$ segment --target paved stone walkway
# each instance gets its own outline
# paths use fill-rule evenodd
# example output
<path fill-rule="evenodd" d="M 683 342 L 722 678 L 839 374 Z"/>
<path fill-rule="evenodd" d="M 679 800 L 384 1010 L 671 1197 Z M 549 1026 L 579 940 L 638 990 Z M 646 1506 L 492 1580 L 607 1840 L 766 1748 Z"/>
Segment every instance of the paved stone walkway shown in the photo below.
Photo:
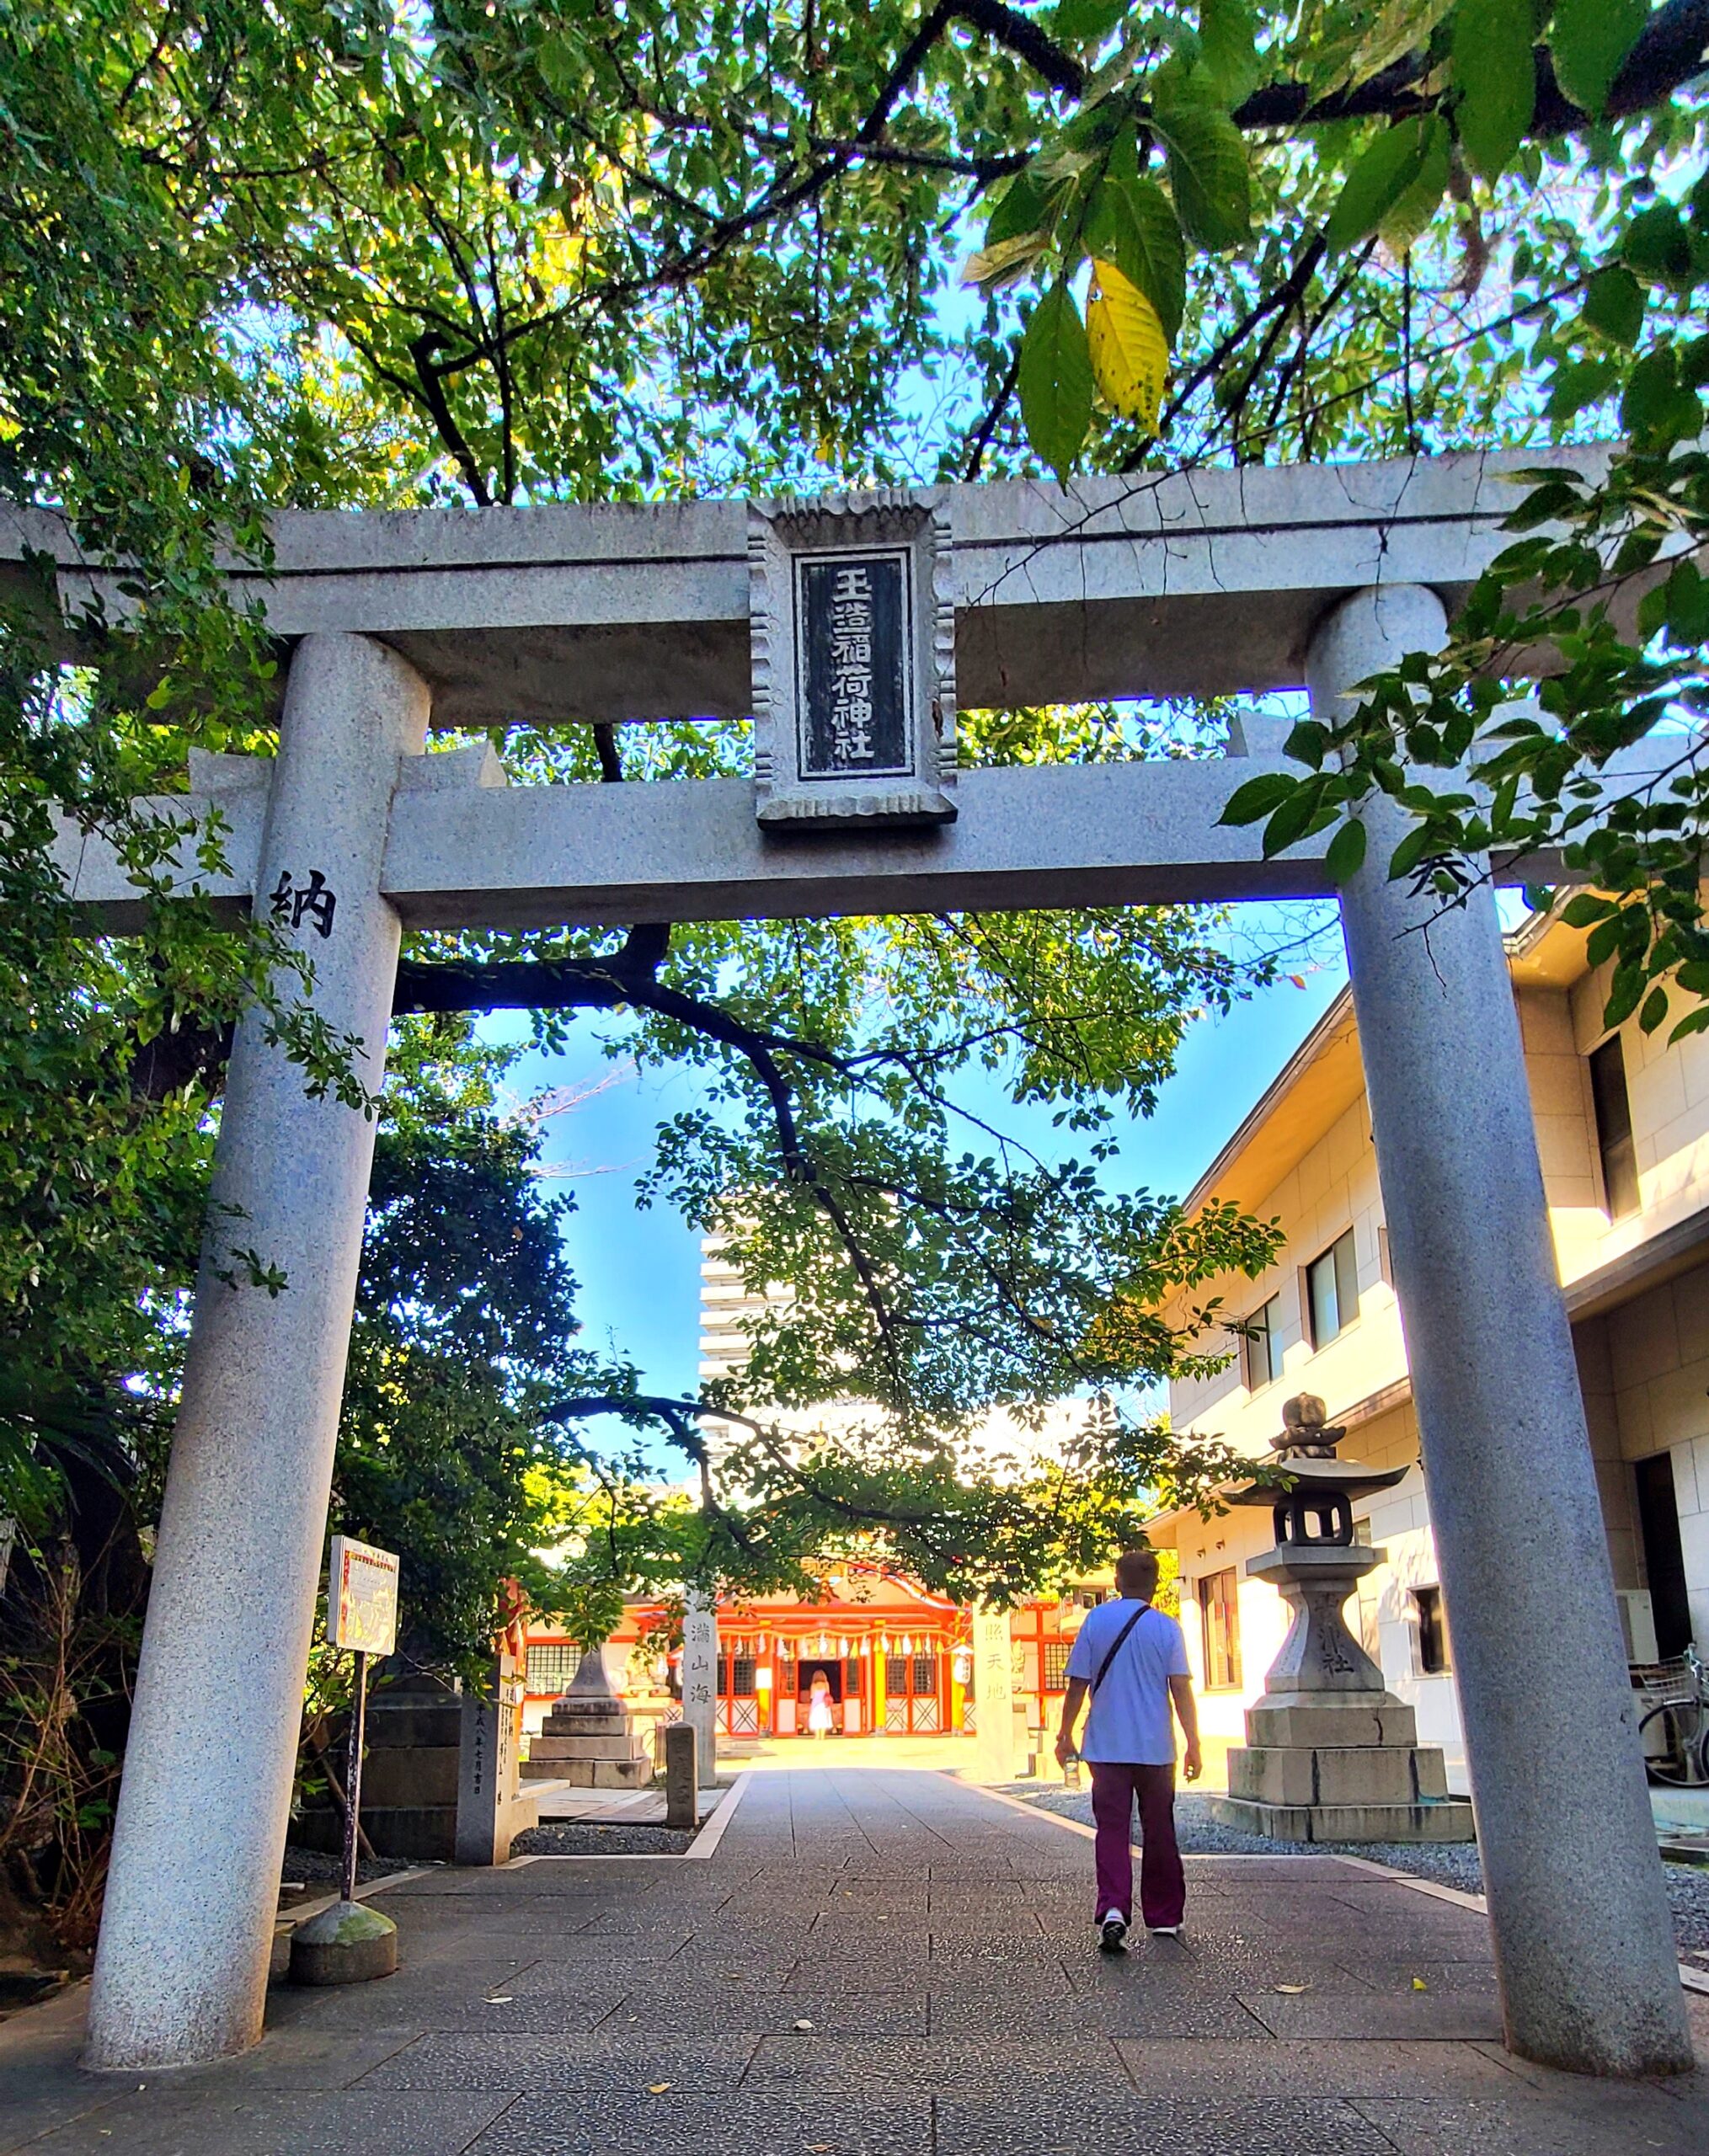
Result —
<path fill-rule="evenodd" d="M 1187 1940 L 1106 1961 L 1091 1944 L 1089 1843 L 1061 1826 L 935 1774 L 830 1769 L 754 1775 L 711 1860 L 537 1861 L 499 1872 L 438 1870 L 383 1895 L 401 1927 L 403 1969 L 390 1981 L 334 1992 L 274 1991 L 267 2041 L 246 2058 L 192 2073 L 96 2079 L 75 2068 L 77 1994 L 0 2027 L 0 2151 L 80 2156 L 1108 2156 L 1126 2149 L 1206 2156 L 1701 2156 L 1709 2145 L 1709 2073 L 1633 2089 L 1525 2068 L 1500 2049 L 1486 1926 L 1476 1914 L 1325 1857 L 1193 1860 Z"/>

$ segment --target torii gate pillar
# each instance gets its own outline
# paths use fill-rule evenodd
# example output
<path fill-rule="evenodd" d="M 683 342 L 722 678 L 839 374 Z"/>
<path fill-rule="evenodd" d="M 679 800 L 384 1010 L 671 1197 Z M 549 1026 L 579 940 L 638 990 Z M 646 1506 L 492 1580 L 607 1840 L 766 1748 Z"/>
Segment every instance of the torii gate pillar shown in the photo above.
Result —
<path fill-rule="evenodd" d="M 259 2036 L 374 1139 L 374 1123 L 358 1110 L 306 1095 L 304 1070 L 266 1038 L 266 1017 L 254 1010 L 240 1022 L 230 1064 L 182 1393 L 160 1528 L 95 1968 L 84 2063 L 123 2070 L 197 2063 L 244 2050 Z M 362 1043 L 360 1073 L 371 1091 L 381 1082 L 400 937 L 398 917 L 380 895 L 382 862 L 399 756 L 424 748 L 428 690 L 406 661 L 360 635 L 324 634 L 306 638 L 291 662 L 255 890 L 314 967 L 313 1012 L 334 1032 Z M 251 1279 L 243 1251 L 286 1275 L 278 1293 Z"/>
<path fill-rule="evenodd" d="M 1689 2069 L 1692 2052 L 1619 1631 L 1613 1584 L 1567 1312 L 1560 1293 L 1519 1028 L 1491 888 L 1452 910 L 1388 880 L 1387 859 L 1409 824 L 1384 798 L 1365 808 L 1369 854 L 1342 895 L 1342 914 L 1395 1280 L 1404 1324 L 1434 1535 L 1450 1624 L 1508 2042 L 1520 2055 L 1564 2069 L 1622 2076 Z M 1319 712 L 1406 653 L 1442 647 L 1445 616 L 1435 595 L 1416 585 L 1363 590 L 1338 606 L 1315 635 L 1307 664 L 1312 703 Z"/>

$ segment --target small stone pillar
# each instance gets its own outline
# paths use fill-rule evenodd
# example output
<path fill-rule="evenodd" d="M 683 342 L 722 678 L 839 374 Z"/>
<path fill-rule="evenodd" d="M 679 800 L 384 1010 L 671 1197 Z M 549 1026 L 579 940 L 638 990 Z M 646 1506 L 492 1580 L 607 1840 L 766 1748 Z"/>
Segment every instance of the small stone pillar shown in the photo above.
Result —
<path fill-rule="evenodd" d="M 648 1748 L 635 1734 L 630 1717 L 612 1690 L 599 1646 L 585 1646 L 572 1686 L 551 1707 L 522 1770 L 525 1781 L 560 1780 L 580 1787 L 615 1790 L 644 1787 L 652 1779 L 653 1765 Z"/>
<path fill-rule="evenodd" d="M 1213 1806 L 1221 1822 L 1282 1841 L 1443 1842 L 1473 1839 L 1471 1806 L 1449 1796 L 1441 1749 L 1418 1746 L 1414 1710 L 1387 1692 L 1381 1670 L 1347 1629 L 1341 1611 L 1359 1580 L 1384 1562 L 1386 1552 L 1354 1542 L 1350 1499 L 1397 1483 L 1406 1470 L 1374 1470 L 1334 1456 L 1342 1430 L 1326 1428 L 1323 1401 L 1303 1394 L 1284 1406 L 1284 1433 L 1274 1449 L 1275 1465 L 1290 1476 L 1286 1486 L 1260 1483 L 1231 1494 L 1236 1502 L 1272 1505 L 1277 1546 L 1246 1563 L 1247 1576 L 1272 1580 L 1294 1613 L 1290 1629 L 1267 1675 L 1265 1692 L 1245 1716 L 1248 1744 L 1228 1754 L 1229 1795 Z"/>
<path fill-rule="evenodd" d="M 717 1753 L 717 1675 L 718 1643 L 715 1605 L 704 1589 L 692 1587 L 685 1593 L 681 1669 L 681 1719 L 697 1731 L 700 1771 L 710 1780 L 715 1776 Z"/>
<path fill-rule="evenodd" d="M 979 1608 L 973 1614 L 975 1673 L 975 1740 L 978 1780 L 998 1785 L 1015 1780 L 1014 1706 L 1011 1625 L 1008 1610 Z"/>
<path fill-rule="evenodd" d="M 695 1831 L 699 1824 L 699 1784 L 697 1732 L 690 1723 L 678 1722 L 665 1728 L 665 1788 L 667 1828 Z"/>

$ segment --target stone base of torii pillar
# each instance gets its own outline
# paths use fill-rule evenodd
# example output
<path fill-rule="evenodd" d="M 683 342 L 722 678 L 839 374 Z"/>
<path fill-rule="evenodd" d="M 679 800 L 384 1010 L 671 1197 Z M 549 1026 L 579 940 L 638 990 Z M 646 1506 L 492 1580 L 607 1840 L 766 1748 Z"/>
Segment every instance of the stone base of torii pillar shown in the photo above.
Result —
<path fill-rule="evenodd" d="M 1381 1671 L 1348 1630 L 1341 1609 L 1360 1578 L 1386 1561 L 1386 1550 L 1364 1546 L 1281 1545 L 1247 1561 L 1247 1575 L 1270 1580 L 1295 1612 L 1291 1629 L 1266 1678 L 1266 1690 L 1245 1715 L 1248 1743 L 1228 1753 L 1229 1796 L 1212 1806 L 1220 1822 L 1281 1842 L 1465 1842 L 1474 1838 L 1471 1806 L 1448 1793 L 1443 1751 L 1418 1744 L 1414 1710 L 1386 1690 Z"/>

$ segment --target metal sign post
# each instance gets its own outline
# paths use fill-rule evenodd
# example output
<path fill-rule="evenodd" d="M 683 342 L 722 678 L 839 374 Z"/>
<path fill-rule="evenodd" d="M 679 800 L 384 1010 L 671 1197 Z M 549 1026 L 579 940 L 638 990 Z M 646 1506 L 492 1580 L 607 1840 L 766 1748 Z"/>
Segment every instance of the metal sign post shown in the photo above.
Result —
<path fill-rule="evenodd" d="M 355 1900 L 359 1852 L 360 1785 L 366 1732 L 366 1704 L 368 1655 L 365 1650 L 356 1649 L 354 1654 L 354 1692 L 350 1726 L 344 1827 L 344 1864 L 340 1899 L 348 1903 Z"/>
<path fill-rule="evenodd" d="M 361 1780 L 369 1658 L 392 1653 L 397 1637 L 398 1556 L 344 1536 L 334 1536 L 330 1546 L 326 1635 L 329 1646 L 353 1652 L 354 1678 L 345 1782 L 342 1880 L 339 1902 L 292 1934 L 291 1973 L 296 1982 L 322 1985 L 360 1981 L 396 1972 L 397 1929 L 389 1919 L 356 1903 Z"/>

